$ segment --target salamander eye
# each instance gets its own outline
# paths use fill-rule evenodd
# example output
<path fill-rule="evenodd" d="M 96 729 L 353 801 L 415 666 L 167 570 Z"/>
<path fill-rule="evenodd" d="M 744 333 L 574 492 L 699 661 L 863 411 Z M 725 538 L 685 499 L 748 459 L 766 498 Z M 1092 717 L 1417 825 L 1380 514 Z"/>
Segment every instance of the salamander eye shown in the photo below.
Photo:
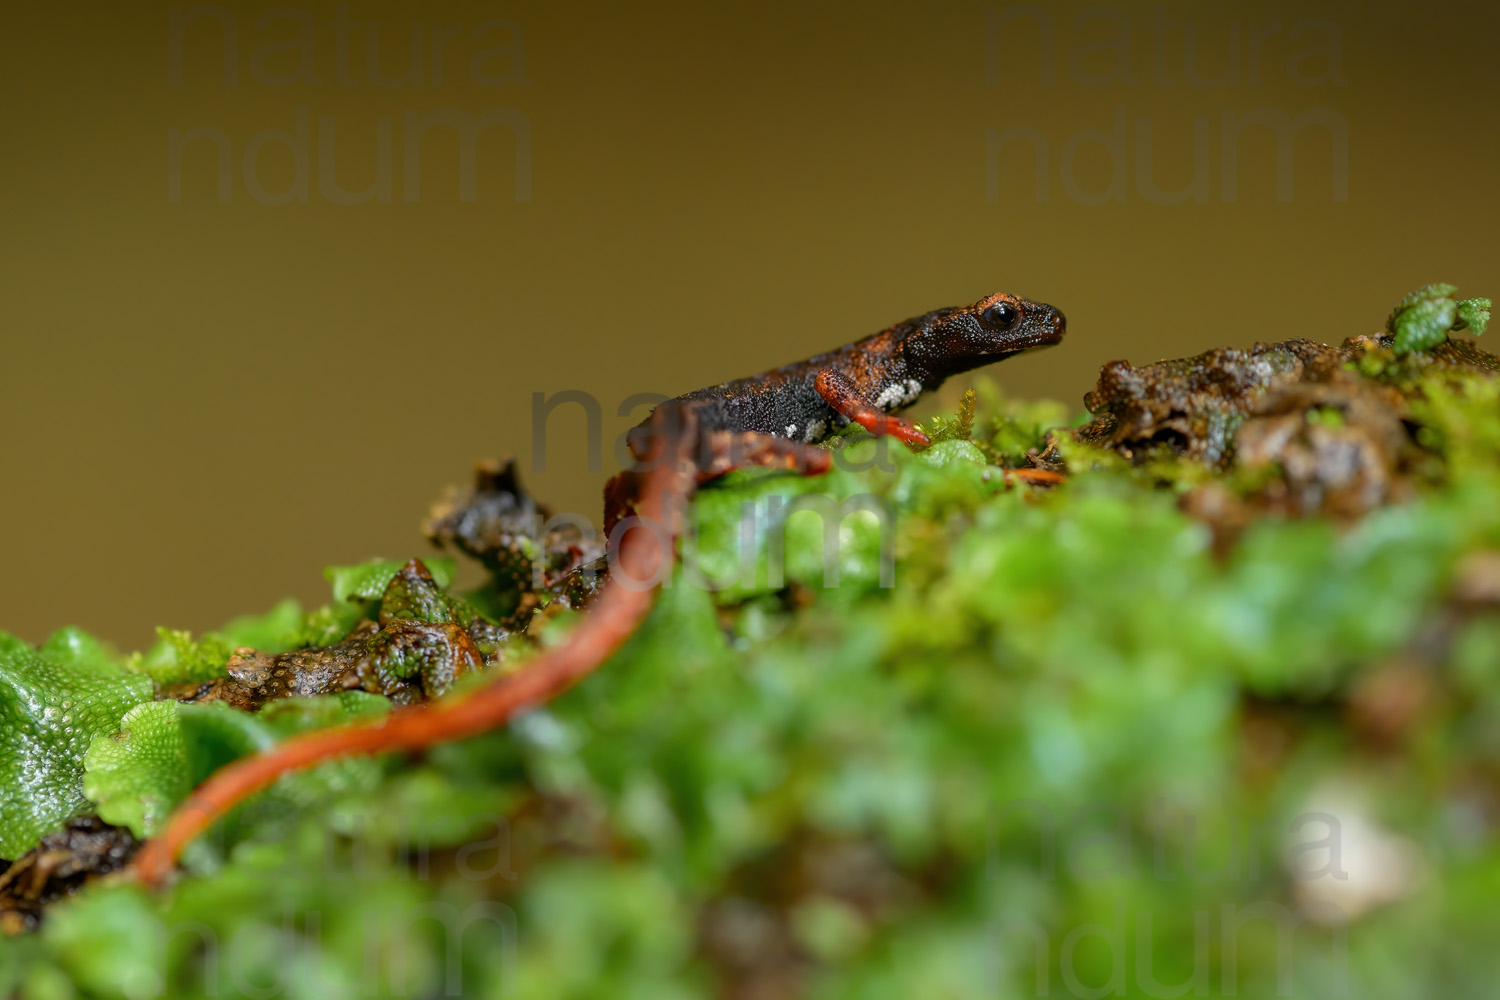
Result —
<path fill-rule="evenodd" d="M 986 324 L 999 329 L 1004 329 L 1010 326 L 1017 318 L 1019 314 L 1018 310 L 1009 303 L 1002 301 L 994 304 L 983 312 L 982 317 Z"/>

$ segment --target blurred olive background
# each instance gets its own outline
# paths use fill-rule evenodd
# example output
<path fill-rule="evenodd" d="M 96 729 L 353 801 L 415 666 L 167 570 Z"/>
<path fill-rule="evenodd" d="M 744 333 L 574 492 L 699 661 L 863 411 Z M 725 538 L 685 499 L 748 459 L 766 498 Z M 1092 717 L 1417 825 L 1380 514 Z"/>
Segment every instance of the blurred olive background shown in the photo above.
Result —
<path fill-rule="evenodd" d="M 577 408 L 553 416 L 547 468 L 527 481 L 555 506 L 595 516 L 624 397 L 646 391 L 673 394 L 806 356 L 928 309 L 1007 290 L 1058 304 L 1070 318 L 1065 346 L 990 370 L 1010 393 L 1079 401 L 1105 360 L 1137 361 L 1298 334 L 1335 341 L 1376 327 L 1399 296 L 1424 281 L 1455 281 L 1466 294 L 1500 294 L 1494 234 L 1497 83 L 1494 9 L 1382 3 L 1089 5 L 688 4 L 621 10 L 616 5 L 436 2 L 432 4 L 192 5 L 32 5 L 4 15 L 5 155 L 0 161 L 3 489 L 0 493 L 0 626 L 33 641 L 70 622 L 134 649 L 160 624 L 202 630 L 290 595 L 321 603 L 323 565 L 426 551 L 417 527 L 428 503 L 484 456 L 532 456 L 532 393 L 591 392 L 604 409 L 604 471 L 589 470 Z M 463 198 L 459 135 L 441 126 L 414 137 L 404 115 L 510 109 L 475 141 L 473 200 Z M 1247 127 L 1226 159 L 1224 117 L 1310 114 L 1280 161 L 1273 127 Z M 230 155 L 223 202 L 217 139 L 198 137 L 172 154 L 173 136 L 216 129 Z M 391 195 L 350 206 L 337 192 L 368 189 L 386 171 Z M 297 133 L 302 118 L 306 154 L 270 133 Z M 406 188 L 413 141 L 421 188 Z M 1155 189 L 1195 195 L 1171 205 Z"/>

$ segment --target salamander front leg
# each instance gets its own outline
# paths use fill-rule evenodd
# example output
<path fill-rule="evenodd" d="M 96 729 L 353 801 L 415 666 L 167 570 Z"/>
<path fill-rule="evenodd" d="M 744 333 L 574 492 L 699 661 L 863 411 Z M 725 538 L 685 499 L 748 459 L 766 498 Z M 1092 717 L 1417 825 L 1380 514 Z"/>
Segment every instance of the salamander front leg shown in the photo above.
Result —
<path fill-rule="evenodd" d="M 906 420 L 886 413 L 872 401 L 862 395 L 847 376 L 835 369 L 823 369 L 815 379 L 815 388 L 824 401 L 838 413 L 876 435 L 889 435 L 910 445 L 926 446 L 930 443 L 928 437 Z"/>

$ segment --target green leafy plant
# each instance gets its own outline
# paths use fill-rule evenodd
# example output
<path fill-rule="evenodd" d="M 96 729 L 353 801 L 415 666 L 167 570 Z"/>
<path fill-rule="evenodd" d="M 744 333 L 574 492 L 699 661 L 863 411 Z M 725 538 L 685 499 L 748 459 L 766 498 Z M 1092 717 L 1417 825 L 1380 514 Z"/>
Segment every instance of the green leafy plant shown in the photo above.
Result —
<path fill-rule="evenodd" d="M 125 713 L 152 696 L 152 681 L 121 668 L 98 642 L 76 629 L 63 629 L 34 650 L 14 637 L 0 633 L 0 859 L 14 859 L 33 846 L 39 838 L 88 806 L 81 784 L 85 755 L 94 736 L 114 732 Z"/>
<path fill-rule="evenodd" d="M 1389 316 L 1386 326 L 1388 332 L 1394 335 L 1394 350 L 1399 355 L 1430 349 L 1446 339 L 1450 332 L 1467 329 L 1478 335 L 1484 332 L 1490 318 L 1491 300 L 1487 298 L 1452 299 L 1457 286 L 1441 283 L 1434 283 L 1423 286 L 1405 297 Z"/>

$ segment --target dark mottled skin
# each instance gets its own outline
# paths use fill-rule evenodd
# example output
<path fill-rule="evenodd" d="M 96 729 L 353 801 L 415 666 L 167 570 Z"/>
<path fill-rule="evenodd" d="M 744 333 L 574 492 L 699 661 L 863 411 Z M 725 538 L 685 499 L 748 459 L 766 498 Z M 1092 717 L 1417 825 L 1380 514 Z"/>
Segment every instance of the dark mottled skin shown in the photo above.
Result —
<path fill-rule="evenodd" d="M 940 309 L 908 320 L 830 352 L 752 376 L 683 394 L 670 402 L 693 407 L 703 431 L 757 432 L 814 443 L 850 421 L 846 413 L 837 412 L 816 386 L 819 373 L 831 369 L 847 377 L 864 401 L 889 414 L 908 407 L 919 395 L 937 388 L 947 377 L 1004 359 L 1029 348 L 1057 344 L 1066 328 L 1063 313 L 1051 306 L 997 293 L 968 306 Z M 1005 305 L 1015 313 L 1007 324 L 998 321 Z"/>

